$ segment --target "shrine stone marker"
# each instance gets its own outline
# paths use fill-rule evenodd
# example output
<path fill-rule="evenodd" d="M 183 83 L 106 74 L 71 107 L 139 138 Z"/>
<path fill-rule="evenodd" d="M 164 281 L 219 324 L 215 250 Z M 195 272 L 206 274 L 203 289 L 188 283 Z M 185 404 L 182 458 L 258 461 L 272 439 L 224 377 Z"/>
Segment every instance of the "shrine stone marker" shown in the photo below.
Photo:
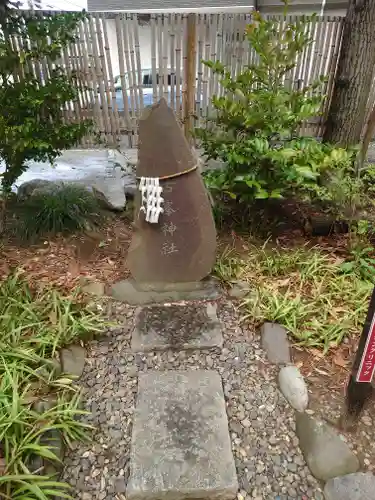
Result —
<path fill-rule="evenodd" d="M 185 371 L 149 371 L 139 376 L 137 404 L 132 435 L 130 463 L 130 475 L 126 494 L 127 500 L 180 500 L 184 499 L 205 500 L 234 500 L 238 490 L 238 484 L 231 446 L 221 378 L 217 372 L 210 370 Z"/>
<path fill-rule="evenodd" d="M 193 283 L 199 282 L 209 274 L 215 261 L 216 239 L 216 231 L 209 198 L 198 168 L 196 156 L 193 154 L 173 111 L 163 98 L 159 103 L 145 110 L 139 125 L 139 160 L 136 174 L 141 183 L 141 188 L 149 183 L 156 186 L 152 196 L 154 206 L 159 205 L 162 211 L 152 222 L 147 221 L 147 215 L 142 204 L 144 201 L 143 192 L 138 191 L 135 200 L 135 209 L 134 232 L 128 254 L 127 264 L 137 287 L 163 290 L 172 284 L 192 284 L 187 289 L 194 288 Z M 163 201 L 156 202 L 159 194 Z"/>

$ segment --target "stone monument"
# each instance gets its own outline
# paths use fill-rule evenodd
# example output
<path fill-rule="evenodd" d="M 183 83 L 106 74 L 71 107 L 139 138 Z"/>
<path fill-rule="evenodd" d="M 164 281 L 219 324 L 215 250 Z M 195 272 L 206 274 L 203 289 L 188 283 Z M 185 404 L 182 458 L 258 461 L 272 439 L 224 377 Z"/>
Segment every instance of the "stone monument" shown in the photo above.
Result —
<path fill-rule="evenodd" d="M 215 261 L 216 239 L 216 231 L 209 198 L 198 168 L 198 162 L 187 141 L 172 109 L 168 107 L 166 100 L 162 98 L 158 103 L 145 110 L 139 125 L 139 159 L 136 173 L 139 184 L 139 189 L 135 197 L 134 235 L 129 249 L 127 264 L 134 280 L 132 284 L 123 282 L 113 286 L 112 293 L 114 297 L 121 299 L 120 295 L 130 295 L 130 302 L 135 303 L 157 302 L 155 293 L 166 293 L 160 300 L 177 300 L 182 297 L 176 294 L 176 290 L 187 292 L 187 298 L 201 298 L 196 292 L 206 285 L 201 282 L 210 272 Z M 143 297 L 134 298 L 139 291 Z M 151 294 L 148 298 L 144 297 L 145 292 Z M 193 296 L 188 295 L 193 291 Z"/>

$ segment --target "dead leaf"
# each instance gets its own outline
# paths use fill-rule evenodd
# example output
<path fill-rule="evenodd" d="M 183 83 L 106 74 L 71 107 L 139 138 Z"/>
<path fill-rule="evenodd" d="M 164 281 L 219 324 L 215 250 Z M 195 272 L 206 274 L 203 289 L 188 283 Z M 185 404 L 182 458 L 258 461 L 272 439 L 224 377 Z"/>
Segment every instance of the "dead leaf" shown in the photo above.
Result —
<path fill-rule="evenodd" d="M 344 359 L 340 351 L 339 351 L 335 353 L 332 360 L 334 364 L 343 368 L 347 368 L 348 362 L 346 359 Z"/>

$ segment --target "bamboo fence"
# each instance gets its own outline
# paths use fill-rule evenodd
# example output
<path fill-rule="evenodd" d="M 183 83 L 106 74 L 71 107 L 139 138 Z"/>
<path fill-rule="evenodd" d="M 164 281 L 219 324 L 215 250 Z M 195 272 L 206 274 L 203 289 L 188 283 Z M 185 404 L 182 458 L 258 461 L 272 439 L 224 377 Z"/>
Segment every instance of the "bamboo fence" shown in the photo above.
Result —
<path fill-rule="evenodd" d="M 90 116 L 94 119 L 98 134 L 84 139 L 79 147 L 98 147 L 96 136 L 101 136 L 101 147 L 133 147 L 137 145 L 137 123 L 145 105 L 165 97 L 182 123 L 190 125 L 200 123 L 211 111 L 211 99 L 213 95 L 223 95 L 219 79 L 202 61 L 207 60 L 219 60 L 225 63 L 233 76 L 238 75 L 244 66 L 257 63 L 257 55 L 245 37 L 245 29 L 250 20 L 250 14 L 151 14 L 146 26 L 142 25 L 142 30 L 148 32 L 150 44 L 145 47 L 140 36 L 141 15 L 118 13 L 109 15 L 105 13 L 91 13 L 77 28 L 77 42 L 64 50 L 58 63 L 69 76 L 74 72 L 78 75 L 79 94 L 77 100 L 64 106 L 63 114 L 65 122 L 78 121 Z M 326 97 L 319 117 L 302 127 L 300 134 L 321 135 L 330 101 L 341 41 L 343 18 L 326 16 L 318 18 L 307 26 L 307 31 L 315 40 L 299 57 L 296 66 L 285 78 L 285 86 L 297 88 L 308 85 L 322 75 L 329 77 L 321 90 Z M 38 79 L 48 78 L 55 65 L 46 60 L 36 64 L 32 69 Z M 15 36 L 11 41 L 15 50 L 21 50 L 20 41 Z M 369 99 L 369 112 L 375 101 L 375 84 Z M 145 67 L 145 53 L 152 66 Z M 295 20 L 296 16 L 290 16 L 280 22 Z M 14 77 L 21 80 L 24 75 L 20 71 Z M 114 65 L 118 70 L 118 76 L 114 71 Z"/>

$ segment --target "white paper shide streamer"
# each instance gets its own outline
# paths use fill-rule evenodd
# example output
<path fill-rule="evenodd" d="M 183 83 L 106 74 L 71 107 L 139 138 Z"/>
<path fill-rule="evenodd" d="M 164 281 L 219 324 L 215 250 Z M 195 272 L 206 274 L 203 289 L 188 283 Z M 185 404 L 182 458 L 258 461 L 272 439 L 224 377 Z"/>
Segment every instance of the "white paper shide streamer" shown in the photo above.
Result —
<path fill-rule="evenodd" d="M 163 208 L 161 206 L 164 200 L 161 196 L 163 189 L 159 184 L 159 178 L 141 177 L 139 187 L 142 196 L 140 212 L 142 210 L 145 214 L 145 220 L 150 223 L 158 223 L 159 215 L 164 212 Z"/>

